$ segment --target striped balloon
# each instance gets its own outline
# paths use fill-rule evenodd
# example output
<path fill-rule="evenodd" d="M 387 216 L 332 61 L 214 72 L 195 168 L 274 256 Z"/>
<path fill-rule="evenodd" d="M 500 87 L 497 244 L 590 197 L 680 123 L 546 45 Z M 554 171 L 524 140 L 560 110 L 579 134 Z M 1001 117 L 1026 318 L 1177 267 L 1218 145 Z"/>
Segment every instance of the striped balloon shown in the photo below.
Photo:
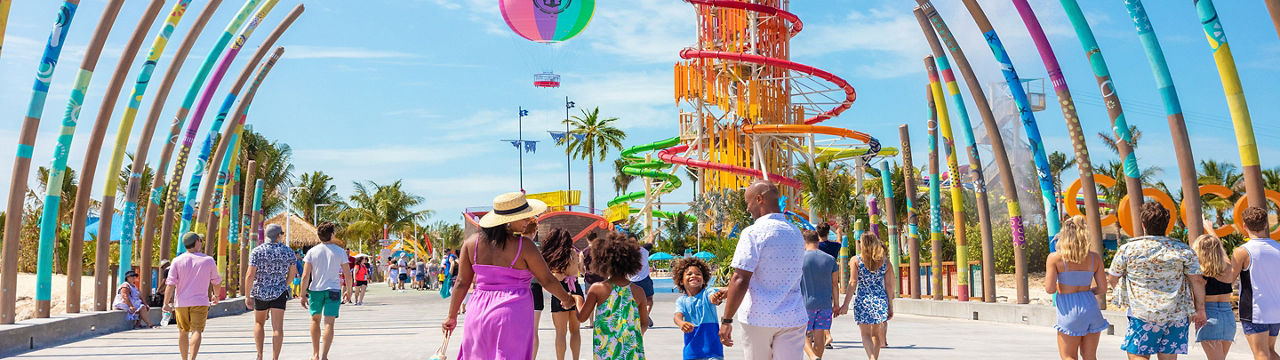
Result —
<path fill-rule="evenodd" d="M 579 34 L 588 24 L 593 16 L 595 5 L 595 0 L 500 0 L 500 6 L 503 17 L 510 28 L 516 33 L 529 40 L 542 43 L 547 43 L 565 41 Z"/>

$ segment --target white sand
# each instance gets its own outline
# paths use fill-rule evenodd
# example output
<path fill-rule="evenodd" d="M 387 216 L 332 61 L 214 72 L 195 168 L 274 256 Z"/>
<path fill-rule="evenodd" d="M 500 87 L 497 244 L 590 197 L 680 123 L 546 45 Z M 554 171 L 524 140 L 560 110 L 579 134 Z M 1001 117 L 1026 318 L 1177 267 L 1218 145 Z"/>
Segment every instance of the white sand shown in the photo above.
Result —
<path fill-rule="evenodd" d="M 16 321 L 34 318 L 36 310 L 35 300 L 36 286 L 36 274 L 30 273 L 19 273 L 17 282 Z M 51 299 L 51 315 L 66 314 L 67 275 L 54 274 L 52 278 Z M 80 306 L 82 312 L 88 312 L 93 311 L 94 305 L 93 301 L 94 293 L 94 276 L 84 276 L 80 282 L 82 300 Z M 103 300 L 109 305 L 112 299 Z"/>

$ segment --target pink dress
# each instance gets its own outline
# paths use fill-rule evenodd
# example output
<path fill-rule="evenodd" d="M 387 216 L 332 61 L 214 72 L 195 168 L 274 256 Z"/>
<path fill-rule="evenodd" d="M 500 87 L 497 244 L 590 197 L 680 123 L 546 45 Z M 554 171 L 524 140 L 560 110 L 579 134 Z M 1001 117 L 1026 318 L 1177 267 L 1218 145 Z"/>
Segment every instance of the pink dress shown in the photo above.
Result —
<path fill-rule="evenodd" d="M 475 274 L 475 289 L 471 293 L 466 316 L 463 325 L 464 336 L 458 359 L 528 360 L 533 357 L 534 331 L 534 323 L 533 300 L 530 285 L 533 275 L 527 270 L 518 270 L 513 268 L 522 248 L 522 240 L 516 256 L 509 267 L 475 264 L 475 255 L 473 254 L 473 270 Z"/>

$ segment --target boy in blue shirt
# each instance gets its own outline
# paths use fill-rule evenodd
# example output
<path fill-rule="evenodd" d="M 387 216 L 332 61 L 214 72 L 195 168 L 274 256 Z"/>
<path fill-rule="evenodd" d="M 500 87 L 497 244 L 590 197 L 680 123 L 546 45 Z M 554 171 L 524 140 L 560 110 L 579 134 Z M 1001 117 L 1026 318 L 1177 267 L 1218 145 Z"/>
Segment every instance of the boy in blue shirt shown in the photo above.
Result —
<path fill-rule="evenodd" d="M 706 282 L 711 276 L 710 268 L 702 259 L 687 257 L 674 262 L 673 284 L 683 293 L 677 301 L 674 322 L 684 333 L 683 360 L 723 359 L 723 348 L 719 336 L 719 318 L 716 306 L 721 304 L 727 293 L 707 288 Z"/>

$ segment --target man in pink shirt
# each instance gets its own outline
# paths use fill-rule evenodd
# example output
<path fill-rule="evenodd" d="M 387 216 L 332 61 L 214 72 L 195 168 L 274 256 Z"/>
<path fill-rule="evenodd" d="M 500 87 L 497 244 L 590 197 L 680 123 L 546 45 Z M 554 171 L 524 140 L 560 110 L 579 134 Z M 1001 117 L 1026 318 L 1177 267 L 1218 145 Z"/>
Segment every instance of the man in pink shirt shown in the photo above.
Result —
<path fill-rule="evenodd" d="M 187 251 L 173 260 L 167 277 L 163 311 L 173 312 L 178 325 L 180 354 L 183 360 L 194 360 L 197 356 L 214 289 L 221 281 L 213 258 L 200 252 L 204 247 L 204 240 L 199 234 L 188 232 L 182 236 L 182 241 Z M 194 333 L 191 338 L 189 342 L 189 333 Z"/>

